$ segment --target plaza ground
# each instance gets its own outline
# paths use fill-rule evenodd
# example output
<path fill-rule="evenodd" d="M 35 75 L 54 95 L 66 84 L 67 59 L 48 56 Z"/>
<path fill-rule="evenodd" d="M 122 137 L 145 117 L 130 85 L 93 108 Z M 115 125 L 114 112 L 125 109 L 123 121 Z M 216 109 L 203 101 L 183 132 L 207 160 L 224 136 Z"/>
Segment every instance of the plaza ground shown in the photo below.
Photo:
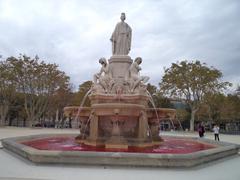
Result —
<path fill-rule="evenodd" d="M 90 180 L 94 179 L 101 180 L 108 180 L 112 179 L 117 180 L 128 180 L 132 179 L 145 180 L 145 179 L 158 180 L 162 179 L 167 180 L 178 180 L 182 179 L 187 180 L 209 180 L 207 179 L 216 180 L 240 180 L 240 173 L 239 169 L 240 165 L 240 155 L 235 156 L 196 167 L 188 169 L 158 168 L 145 168 L 123 167 L 86 166 L 72 165 L 44 165 L 34 164 L 24 159 L 1 148 L 0 151 L 0 180 L 24 180 L 22 179 L 31 180 L 74 180 L 85 179 Z M 62 134 L 71 133 L 76 134 L 80 132 L 76 129 L 34 129 L 26 128 L 7 127 L 3 128 L 0 128 L 0 139 L 11 137 L 40 134 L 46 134 L 57 133 Z M 240 145 L 240 135 L 228 135 L 220 134 L 220 140 L 222 141 L 234 143 Z M 193 133 L 187 132 L 162 132 L 161 135 L 187 136 L 194 137 L 198 137 L 197 132 Z M 214 138 L 212 133 L 206 133 L 205 138 L 212 139 Z"/>

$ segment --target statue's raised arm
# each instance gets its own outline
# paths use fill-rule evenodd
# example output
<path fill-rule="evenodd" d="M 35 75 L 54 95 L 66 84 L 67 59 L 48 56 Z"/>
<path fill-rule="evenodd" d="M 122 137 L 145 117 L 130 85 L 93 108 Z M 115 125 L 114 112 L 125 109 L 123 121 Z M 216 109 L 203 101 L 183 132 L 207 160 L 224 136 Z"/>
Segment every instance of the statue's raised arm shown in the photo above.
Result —
<path fill-rule="evenodd" d="M 110 39 L 112 43 L 112 54 L 115 55 L 128 55 L 129 52 L 131 48 L 131 44 L 132 32 L 131 27 L 126 23 L 124 21 L 126 18 L 125 13 L 121 13 L 121 17 L 120 18 L 121 20 L 122 21 L 117 24 L 113 33 Z"/>

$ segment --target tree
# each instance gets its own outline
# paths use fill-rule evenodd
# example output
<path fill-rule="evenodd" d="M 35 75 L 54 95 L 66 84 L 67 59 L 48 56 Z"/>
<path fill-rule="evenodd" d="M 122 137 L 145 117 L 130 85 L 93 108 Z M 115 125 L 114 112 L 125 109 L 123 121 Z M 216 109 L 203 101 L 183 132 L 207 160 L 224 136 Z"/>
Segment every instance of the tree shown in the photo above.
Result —
<path fill-rule="evenodd" d="M 39 121 L 41 117 L 43 117 L 48 107 L 50 97 L 60 88 L 67 85 L 69 82 L 69 77 L 65 75 L 65 73 L 59 70 L 57 64 L 48 64 L 43 61 L 39 62 L 39 58 L 37 56 L 33 58 L 29 57 L 25 55 L 21 55 L 17 58 L 13 57 L 8 58 L 7 60 L 10 64 L 14 72 L 14 80 L 17 85 L 17 91 L 24 94 L 24 107 L 27 115 L 29 128 L 37 121 Z"/>
<path fill-rule="evenodd" d="M 217 93 L 213 94 L 209 93 L 204 96 L 204 100 L 198 112 L 197 113 L 198 118 L 200 119 L 204 119 L 209 121 L 213 124 L 217 123 L 220 124 L 225 124 L 231 122 L 235 122 L 240 120 L 240 110 L 239 112 L 240 106 L 240 98 L 235 93 L 226 95 L 222 93 Z"/>
<path fill-rule="evenodd" d="M 206 107 L 207 107 L 207 111 L 204 112 L 208 112 L 209 118 L 212 122 L 216 122 L 220 120 L 221 118 L 221 112 L 225 105 L 226 100 L 226 96 L 225 95 L 221 93 L 217 93 L 213 94 L 214 93 L 209 93 L 204 96 L 205 108 Z"/>
<path fill-rule="evenodd" d="M 47 111 L 47 115 L 52 121 L 55 126 L 55 121 L 59 121 L 60 118 L 62 122 L 63 118 L 64 120 L 64 114 L 63 110 L 66 106 L 70 105 L 70 104 L 72 100 L 72 87 L 70 84 L 66 84 L 67 86 L 60 87 L 59 89 L 55 91 L 55 92 L 50 98 L 49 107 Z"/>
<path fill-rule="evenodd" d="M 178 119 L 182 126 L 182 122 L 184 125 L 184 122 L 188 120 L 190 116 L 190 113 L 186 110 L 188 109 L 176 109 L 176 118 Z M 188 125 L 187 128 L 189 128 Z"/>
<path fill-rule="evenodd" d="M 9 65 L 6 61 L 0 61 L 0 126 L 4 126 L 5 125 L 5 121 L 11 105 L 15 100 L 14 95 L 15 97 L 15 87 L 16 87 L 14 83 L 12 74 L 12 70 Z"/>
<path fill-rule="evenodd" d="M 226 100 L 224 106 L 224 107 L 221 112 L 222 114 L 222 119 L 229 122 L 234 121 L 240 121 L 240 110 L 239 112 L 240 106 L 240 98 L 235 94 L 236 95 L 229 94 L 226 98 Z"/>
<path fill-rule="evenodd" d="M 229 82 L 221 82 L 220 79 L 222 77 L 222 73 L 218 70 L 212 67 L 209 68 L 204 62 L 202 65 L 200 61 L 194 61 L 190 62 L 184 61 L 173 63 L 171 67 L 164 70 L 164 75 L 160 83 L 160 87 L 163 92 L 171 97 L 176 97 L 183 98 L 189 106 L 191 113 L 190 126 L 190 130 L 193 131 L 194 127 L 195 115 L 203 101 L 203 98 L 205 94 L 219 92 L 224 89 L 231 85 Z"/>
<path fill-rule="evenodd" d="M 16 92 L 15 91 L 14 99 L 15 97 L 15 101 L 11 104 L 8 115 L 8 126 L 16 125 L 17 126 L 26 126 L 26 122 L 27 116 L 24 107 L 24 94 Z"/>
<path fill-rule="evenodd" d="M 79 87 L 78 92 L 74 93 L 74 94 L 72 105 L 79 106 L 82 104 L 83 105 L 89 107 L 90 105 L 90 101 L 86 96 L 89 91 L 91 88 L 93 84 L 93 82 L 91 81 L 85 81 L 85 82 L 79 85 Z M 83 101 L 84 99 L 84 103 Z"/>
<path fill-rule="evenodd" d="M 153 99 L 156 107 L 159 108 L 174 108 L 173 102 L 172 104 L 170 100 L 170 99 L 166 97 L 160 92 L 158 91 L 157 93 L 153 95 Z"/>
<path fill-rule="evenodd" d="M 147 90 L 152 97 L 154 94 L 156 94 L 157 90 L 157 87 L 149 83 L 147 85 Z"/>
<path fill-rule="evenodd" d="M 149 104 L 148 102 L 149 106 L 149 107 L 154 108 L 155 105 L 155 108 L 173 108 L 173 104 L 170 102 L 169 98 L 163 96 L 163 95 L 157 88 L 157 87 L 149 83 L 147 85 L 147 90 L 150 96 L 151 96 L 150 99 L 151 97 Z"/>

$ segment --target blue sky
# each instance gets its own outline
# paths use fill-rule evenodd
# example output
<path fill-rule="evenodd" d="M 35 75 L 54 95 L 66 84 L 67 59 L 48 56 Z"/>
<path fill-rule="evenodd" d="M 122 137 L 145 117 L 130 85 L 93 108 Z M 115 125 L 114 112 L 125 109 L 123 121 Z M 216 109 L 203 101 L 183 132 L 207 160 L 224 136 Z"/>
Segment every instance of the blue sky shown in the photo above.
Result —
<path fill-rule="evenodd" d="M 30 56 L 38 55 L 41 59 L 51 63 L 55 63 L 71 77 L 71 81 L 76 87 L 85 81 L 92 80 L 93 74 L 100 70 L 100 66 L 97 60 L 102 57 L 110 58 L 111 54 L 111 48 L 110 37 L 117 22 L 119 22 L 121 11 L 126 13 L 126 21 L 131 27 L 133 31 L 132 44 L 130 55 L 133 59 L 139 56 L 143 58 L 142 69 L 141 74 L 149 76 L 152 84 L 157 85 L 161 80 L 164 67 L 170 67 L 171 63 L 183 60 L 199 60 L 222 71 L 224 76 L 223 80 L 231 81 L 236 87 L 240 82 L 240 23 L 239 19 L 240 15 L 240 1 L 236 0 L 203 0 L 199 1 L 193 0 L 132 0 L 128 1 L 94 0 L 83 1 L 77 0 L 0 0 L 0 53 L 3 59 L 9 56 L 17 56 L 21 53 Z"/>

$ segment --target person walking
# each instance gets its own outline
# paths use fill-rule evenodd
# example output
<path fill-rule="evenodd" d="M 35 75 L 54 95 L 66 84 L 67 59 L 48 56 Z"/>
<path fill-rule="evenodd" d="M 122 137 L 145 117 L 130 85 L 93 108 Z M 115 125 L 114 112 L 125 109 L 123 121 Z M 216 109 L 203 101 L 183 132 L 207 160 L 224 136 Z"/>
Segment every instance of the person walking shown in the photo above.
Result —
<path fill-rule="evenodd" d="M 215 141 L 219 141 L 219 131 L 220 129 L 218 125 L 214 125 L 214 128 L 213 129 Z"/>
<path fill-rule="evenodd" d="M 205 129 L 203 123 L 200 123 L 198 126 L 199 137 L 201 138 L 204 137 Z"/>

